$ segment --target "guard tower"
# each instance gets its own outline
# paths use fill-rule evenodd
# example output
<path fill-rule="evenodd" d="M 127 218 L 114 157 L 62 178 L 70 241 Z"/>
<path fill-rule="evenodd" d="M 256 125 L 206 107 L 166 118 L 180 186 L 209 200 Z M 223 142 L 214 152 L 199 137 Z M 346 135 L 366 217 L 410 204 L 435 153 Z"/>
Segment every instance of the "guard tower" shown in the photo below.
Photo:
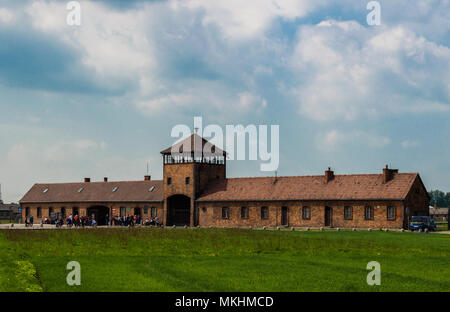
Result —
<path fill-rule="evenodd" d="M 164 217 L 163 224 L 169 226 L 173 225 L 180 226 L 194 226 L 198 225 L 198 207 L 194 204 L 197 198 L 212 180 L 222 179 L 226 179 L 226 152 L 196 134 L 194 134 L 189 137 L 174 145 L 162 151 L 163 159 L 163 183 L 164 205 Z"/>

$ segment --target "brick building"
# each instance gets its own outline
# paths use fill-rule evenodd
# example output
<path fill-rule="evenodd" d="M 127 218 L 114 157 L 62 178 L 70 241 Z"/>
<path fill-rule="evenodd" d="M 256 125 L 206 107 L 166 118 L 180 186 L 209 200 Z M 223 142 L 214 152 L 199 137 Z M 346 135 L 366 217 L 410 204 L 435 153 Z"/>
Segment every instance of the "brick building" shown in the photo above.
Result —
<path fill-rule="evenodd" d="M 280 226 L 301 227 L 382 228 L 406 228 L 409 215 L 428 215 L 429 196 L 418 173 L 399 173 L 397 169 L 384 168 L 377 174 L 336 175 L 328 168 L 323 175 L 274 177 L 226 178 L 226 153 L 195 134 L 185 140 L 161 152 L 163 159 L 163 180 L 152 180 L 148 175 L 141 181 L 131 181 L 111 182 L 106 179 L 102 182 L 91 182 L 88 177 L 81 183 L 35 184 L 20 201 L 24 217 L 32 214 L 37 221 L 44 217 L 73 214 L 95 216 L 99 224 L 103 224 L 108 216 L 140 215 L 144 218 L 158 216 L 165 225 L 214 226 L 232 226 L 273 227 Z"/>

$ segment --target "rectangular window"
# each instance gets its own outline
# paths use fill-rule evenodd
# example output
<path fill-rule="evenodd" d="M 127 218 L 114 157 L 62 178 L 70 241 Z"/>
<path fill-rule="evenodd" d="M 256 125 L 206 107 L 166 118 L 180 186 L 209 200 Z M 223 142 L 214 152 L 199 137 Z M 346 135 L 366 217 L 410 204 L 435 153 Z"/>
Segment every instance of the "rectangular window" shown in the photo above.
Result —
<path fill-rule="evenodd" d="M 396 218 L 396 207 L 392 206 L 388 206 L 387 209 L 387 219 L 390 220 L 395 220 Z"/>
<path fill-rule="evenodd" d="M 269 218 L 269 214 L 268 207 L 264 206 L 262 207 L 261 208 L 261 219 L 267 219 Z"/>
<path fill-rule="evenodd" d="M 79 208 L 77 207 L 73 207 L 72 210 L 72 214 L 73 216 L 78 215 L 79 215 Z"/>
<path fill-rule="evenodd" d="M 186 185 L 190 184 L 190 177 L 186 177 L 185 179 L 185 183 Z"/>
<path fill-rule="evenodd" d="M 48 210 L 48 216 L 51 217 L 52 217 L 53 211 L 53 207 L 49 207 Z"/>
<path fill-rule="evenodd" d="M 345 206 L 344 209 L 344 219 L 347 220 L 352 220 L 353 218 L 353 214 L 352 207 L 350 206 Z"/>
<path fill-rule="evenodd" d="M 147 215 L 148 213 L 148 206 L 144 206 L 144 214 Z"/>
<path fill-rule="evenodd" d="M 121 217 L 126 215 L 126 207 L 120 207 L 120 217 Z"/>
<path fill-rule="evenodd" d="M 61 207 L 61 217 L 64 218 L 66 217 L 66 208 L 65 207 Z"/>
<path fill-rule="evenodd" d="M 157 216 L 157 212 L 156 207 L 151 207 L 151 217 L 153 218 Z"/>
<path fill-rule="evenodd" d="M 373 207 L 371 206 L 366 206 L 365 209 L 365 219 L 368 220 L 373 220 L 374 218 Z"/>
<path fill-rule="evenodd" d="M 228 207 L 222 207 L 222 219 L 228 219 L 229 217 L 229 212 Z"/>
<path fill-rule="evenodd" d="M 305 205 L 302 209 L 302 219 L 306 220 L 310 220 L 311 218 L 311 216 L 310 207 L 306 206 Z"/>
<path fill-rule="evenodd" d="M 41 218 L 42 214 L 41 207 L 37 207 L 37 217 L 40 218 Z"/>
<path fill-rule="evenodd" d="M 248 219 L 249 215 L 248 211 L 248 207 L 241 207 L 241 218 L 244 219 Z"/>
<path fill-rule="evenodd" d="M 171 185 L 172 181 L 171 177 L 168 177 L 167 180 L 167 184 L 170 185 Z"/>
<path fill-rule="evenodd" d="M 30 214 L 30 208 L 28 207 L 26 207 L 25 212 L 25 216 L 29 216 Z"/>

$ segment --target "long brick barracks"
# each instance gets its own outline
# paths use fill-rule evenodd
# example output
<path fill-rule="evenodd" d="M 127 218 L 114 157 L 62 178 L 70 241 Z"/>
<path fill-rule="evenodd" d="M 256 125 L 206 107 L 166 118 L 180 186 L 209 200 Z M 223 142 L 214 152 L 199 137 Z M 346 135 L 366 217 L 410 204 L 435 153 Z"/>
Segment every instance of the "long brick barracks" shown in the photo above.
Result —
<path fill-rule="evenodd" d="M 79 183 L 35 184 L 19 202 L 22 208 L 22 218 L 33 215 L 36 222 L 55 215 L 64 217 L 69 215 L 90 216 L 94 215 L 99 225 L 105 224 L 110 216 L 139 215 L 144 219 L 157 216 L 165 226 L 261 227 L 289 226 L 294 227 L 384 228 L 397 229 L 406 228 L 409 215 L 428 215 L 429 196 L 418 173 L 399 173 L 397 169 L 384 168 L 375 174 L 357 174 L 339 175 L 328 169 L 321 175 L 303 176 L 226 178 L 226 153 L 195 134 L 185 140 L 161 152 L 163 159 L 163 180 L 152 180 L 149 175 L 140 181 L 127 181 L 111 182 L 106 178 L 101 182 L 91 182 L 89 178 Z M 195 157 L 196 145 L 201 149 L 201 157 Z M 214 156 L 203 153 L 204 149 L 212 151 Z"/>

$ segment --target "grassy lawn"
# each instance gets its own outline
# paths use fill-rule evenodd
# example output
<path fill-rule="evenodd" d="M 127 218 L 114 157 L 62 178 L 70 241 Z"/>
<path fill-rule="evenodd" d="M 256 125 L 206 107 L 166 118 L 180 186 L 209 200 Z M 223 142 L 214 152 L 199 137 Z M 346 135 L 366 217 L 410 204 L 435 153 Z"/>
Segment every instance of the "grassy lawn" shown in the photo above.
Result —
<path fill-rule="evenodd" d="M 440 221 L 442 222 L 436 222 L 438 232 L 439 231 L 447 231 L 448 229 L 448 222 L 444 222 Z"/>
<path fill-rule="evenodd" d="M 0 291 L 324 291 L 450 291 L 450 235 L 415 233 L 374 232 L 358 231 L 325 232 L 273 231 L 234 229 L 118 229 L 42 230 L 0 230 Z M 366 282 L 367 271 L 366 266 L 369 261 L 378 261 L 381 265 L 381 286 L 368 286 Z M 66 285 L 67 263 L 74 260 L 81 264 L 81 286 L 71 286 Z"/>

